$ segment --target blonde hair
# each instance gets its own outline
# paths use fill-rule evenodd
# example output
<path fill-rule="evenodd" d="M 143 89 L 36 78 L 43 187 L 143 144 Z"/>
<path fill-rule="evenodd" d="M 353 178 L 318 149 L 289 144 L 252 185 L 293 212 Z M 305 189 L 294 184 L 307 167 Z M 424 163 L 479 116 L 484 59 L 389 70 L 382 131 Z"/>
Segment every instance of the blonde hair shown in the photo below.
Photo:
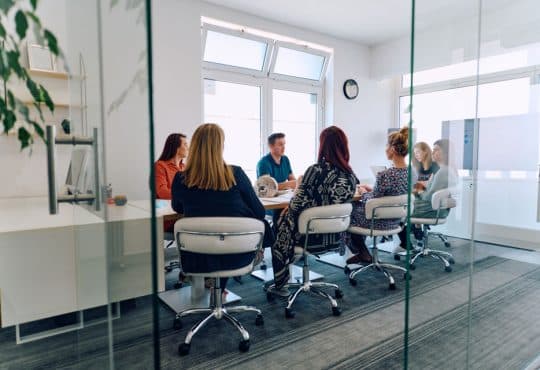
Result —
<path fill-rule="evenodd" d="M 388 135 L 388 145 L 394 149 L 395 153 L 401 156 L 405 157 L 408 153 L 408 144 L 409 132 L 408 127 L 402 127 L 399 131 L 393 132 Z"/>
<path fill-rule="evenodd" d="M 206 190 L 212 190 L 227 191 L 236 184 L 233 172 L 232 167 L 226 164 L 223 158 L 224 141 L 225 137 L 224 132 L 221 127 L 216 124 L 210 123 L 206 123 L 198 127 L 193 135 L 190 145 L 187 163 L 184 173 L 186 187 L 194 187 Z"/>
<path fill-rule="evenodd" d="M 423 142 L 419 142 L 414 145 L 413 150 L 416 149 L 420 149 L 425 155 L 424 160 L 420 163 L 413 154 L 412 158 L 411 158 L 414 166 L 419 169 L 422 167 L 425 171 L 426 170 L 430 168 L 432 164 L 432 160 L 431 149 L 429 145 L 427 143 Z"/>

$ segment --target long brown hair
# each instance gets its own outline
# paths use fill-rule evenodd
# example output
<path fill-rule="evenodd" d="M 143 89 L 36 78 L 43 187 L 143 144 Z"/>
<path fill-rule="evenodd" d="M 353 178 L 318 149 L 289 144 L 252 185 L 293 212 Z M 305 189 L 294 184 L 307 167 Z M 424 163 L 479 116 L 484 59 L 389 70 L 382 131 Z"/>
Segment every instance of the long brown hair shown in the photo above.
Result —
<path fill-rule="evenodd" d="M 419 142 L 414 145 L 413 150 L 416 149 L 420 149 L 425 155 L 424 160 L 420 163 L 415 157 L 413 152 L 412 160 L 413 166 L 419 169 L 421 168 L 425 170 L 426 170 L 430 168 L 432 164 L 432 160 L 431 149 L 429 146 L 426 142 Z"/>
<path fill-rule="evenodd" d="M 161 154 L 158 160 L 161 161 L 167 161 L 175 157 L 178 149 L 181 145 L 182 141 L 186 139 L 186 135 L 179 133 L 173 133 L 168 136 L 166 140 Z"/>
<path fill-rule="evenodd" d="M 189 152 L 187 164 L 184 173 L 186 187 L 195 187 L 200 189 L 226 191 L 236 184 L 233 172 L 232 167 L 226 164 L 223 158 L 223 153 L 225 136 L 221 127 L 216 124 L 210 123 L 206 123 L 198 127 L 192 137 Z"/>
<path fill-rule="evenodd" d="M 408 153 L 408 144 L 409 132 L 408 127 L 404 127 L 397 131 L 393 132 L 388 135 L 388 145 L 393 148 L 395 153 L 403 157 L 405 157 Z"/>
<path fill-rule="evenodd" d="M 348 140 L 346 134 L 341 129 L 336 126 L 330 126 L 322 131 L 320 135 L 320 145 L 318 157 L 319 162 L 323 160 L 330 163 L 335 166 L 348 173 L 353 173 L 349 163 L 350 155 L 348 145 Z"/>

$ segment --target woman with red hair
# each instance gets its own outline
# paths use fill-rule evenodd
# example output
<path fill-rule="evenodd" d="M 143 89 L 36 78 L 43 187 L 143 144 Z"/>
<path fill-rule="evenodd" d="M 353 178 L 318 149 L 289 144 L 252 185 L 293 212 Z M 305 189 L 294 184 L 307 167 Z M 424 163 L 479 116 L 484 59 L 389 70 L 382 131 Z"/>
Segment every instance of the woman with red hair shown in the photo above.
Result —
<path fill-rule="evenodd" d="M 356 189 L 357 179 L 352 170 L 349 163 L 350 158 L 347 137 L 341 129 L 335 126 L 330 126 L 320 133 L 320 147 L 318 157 L 318 162 L 307 169 L 288 208 L 283 213 L 278 225 L 276 241 L 272 248 L 272 261 L 274 273 L 274 284 L 268 291 L 283 296 L 288 296 L 289 292 L 285 285 L 289 279 L 289 271 L 288 266 L 294 261 L 294 247 L 305 245 L 298 231 L 298 217 L 304 210 L 312 207 L 351 202 Z M 312 238 L 315 245 L 330 245 L 339 243 L 340 234 L 333 235 L 322 235 L 319 240 Z"/>

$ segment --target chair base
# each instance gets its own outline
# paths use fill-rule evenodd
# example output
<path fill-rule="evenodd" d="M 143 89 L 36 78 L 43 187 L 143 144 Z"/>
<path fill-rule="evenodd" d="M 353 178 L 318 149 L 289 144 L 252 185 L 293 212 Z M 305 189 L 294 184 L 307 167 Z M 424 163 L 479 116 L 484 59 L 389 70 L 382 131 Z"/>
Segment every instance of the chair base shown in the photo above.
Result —
<path fill-rule="evenodd" d="M 429 232 L 429 225 L 423 225 L 423 240 L 419 244 L 419 248 L 412 250 L 412 256 L 410 262 L 410 269 L 413 270 L 417 267 L 414 264 L 419 257 L 423 257 L 430 256 L 441 261 L 444 265 L 445 271 L 450 273 L 452 270 L 451 264 L 454 264 L 454 258 L 451 253 L 439 250 L 430 249 L 428 245 L 428 240 L 430 235 L 438 237 L 442 241 L 446 247 L 450 247 L 450 243 L 448 242 L 447 238 L 444 234 L 436 232 Z"/>
<path fill-rule="evenodd" d="M 324 282 L 317 282 L 310 280 L 310 272 L 309 270 L 307 254 L 304 254 L 304 264 L 302 267 L 302 282 L 295 282 L 286 284 L 285 286 L 290 289 L 296 289 L 287 299 L 287 305 L 285 309 L 285 314 L 286 318 L 291 318 L 295 316 L 291 308 L 299 295 L 303 293 L 310 293 L 327 299 L 330 301 L 333 315 L 338 317 L 341 313 L 341 311 L 336 300 L 343 297 L 343 294 L 338 285 L 336 284 Z M 335 289 L 335 297 L 336 299 L 326 292 L 321 289 L 330 288 Z M 272 295 L 271 291 L 275 286 L 275 284 L 271 284 L 267 289 L 269 299 Z"/>
<path fill-rule="evenodd" d="M 216 288 L 214 288 L 209 307 L 203 308 L 194 308 L 185 310 L 176 314 L 174 325 L 175 329 L 180 329 L 182 325 L 181 319 L 186 316 L 196 314 L 205 314 L 206 316 L 194 325 L 188 332 L 183 343 L 180 345 L 178 350 L 180 355 L 187 355 L 189 352 L 191 341 L 196 334 L 209 322 L 213 319 L 219 320 L 224 319 L 237 329 L 240 333 L 242 337 L 239 346 L 240 351 L 244 352 L 249 350 L 249 333 L 237 319 L 231 315 L 231 313 L 252 312 L 257 314 L 255 322 L 256 325 L 264 325 L 262 311 L 252 306 L 243 306 L 223 307 L 222 298 L 222 291 L 219 287 L 219 279 L 215 279 Z"/>
<path fill-rule="evenodd" d="M 349 274 L 349 281 L 351 285 L 356 286 L 358 282 L 354 279 L 356 275 L 365 271 L 372 268 L 384 274 L 388 280 L 389 284 L 389 289 L 393 290 L 396 289 L 395 280 L 391 273 L 387 269 L 391 269 L 402 271 L 405 279 L 410 277 L 406 269 L 400 266 L 388 263 L 383 263 L 379 260 L 378 255 L 378 250 L 375 239 L 372 250 L 372 263 L 365 265 L 353 268 L 351 268 L 349 264 L 345 268 L 345 272 Z"/>

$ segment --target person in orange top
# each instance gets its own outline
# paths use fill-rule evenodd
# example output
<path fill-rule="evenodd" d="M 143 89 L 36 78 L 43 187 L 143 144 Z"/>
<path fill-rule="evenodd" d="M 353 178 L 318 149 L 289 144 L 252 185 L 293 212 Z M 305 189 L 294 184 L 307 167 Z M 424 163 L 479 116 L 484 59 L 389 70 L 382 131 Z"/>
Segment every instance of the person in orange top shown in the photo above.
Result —
<path fill-rule="evenodd" d="M 155 164 L 156 198 L 161 199 L 171 199 L 171 188 L 172 182 L 177 172 L 183 171 L 185 166 L 184 161 L 187 156 L 189 148 L 186 135 L 178 133 L 172 133 L 167 138 L 163 150 L 158 160 Z"/>

